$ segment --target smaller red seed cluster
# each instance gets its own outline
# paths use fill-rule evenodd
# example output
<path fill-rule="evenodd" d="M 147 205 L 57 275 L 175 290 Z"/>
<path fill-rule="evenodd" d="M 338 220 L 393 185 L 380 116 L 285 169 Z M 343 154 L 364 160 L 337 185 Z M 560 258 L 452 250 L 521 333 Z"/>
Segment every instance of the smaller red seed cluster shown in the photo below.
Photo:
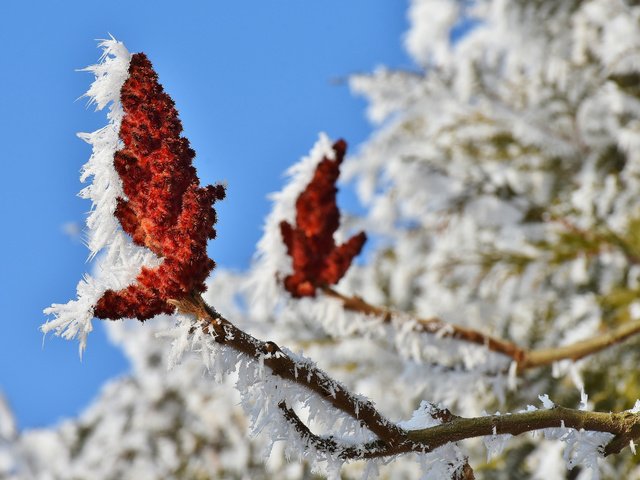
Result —
<path fill-rule="evenodd" d="M 366 240 L 366 234 L 362 231 L 338 247 L 333 237 L 340 224 L 340 213 L 336 203 L 337 188 L 335 184 L 338 178 L 340 165 L 346 152 L 347 143 L 340 139 L 333 146 L 335 160 L 324 157 L 318 165 L 311 181 L 296 201 L 296 223 L 295 227 L 284 221 L 280 222 L 281 235 L 293 262 L 293 273 L 284 279 L 285 289 L 295 297 L 314 296 L 318 287 L 336 284 L 344 275 L 350 266 L 354 257 L 359 254 Z"/>
<path fill-rule="evenodd" d="M 107 290 L 94 307 L 95 317 L 112 319 L 127 318 L 147 319 L 161 313 L 173 313 L 175 309 L 167 300 L 178 300 L 192 293 L 203 292 L 206 288 L 204 282 L 215 265 L 206 252 L 207 239 L 215 238 L 216 213 L 212 206 L 215 201 L 225 198 L 225 190 L 221 185 L 201 187 L 192 163 L 195 153 L 190 147 L 187 139 L 181 136 L 182 126 L 172 99 L 164 91 L 150 62 L 142 52 L 132 56 L 128 78 L 120 91 L 124 114 L 119 134 L 125 146 L 114 155 L 114 166 L 122 181 L 126 199 L 119 197 L 115 213 L 124 231 L 130 235 L 135 243 L 148 248 L 164 260 L 155 268 L 143 267 L 135 283 L 120 291 Z"/>

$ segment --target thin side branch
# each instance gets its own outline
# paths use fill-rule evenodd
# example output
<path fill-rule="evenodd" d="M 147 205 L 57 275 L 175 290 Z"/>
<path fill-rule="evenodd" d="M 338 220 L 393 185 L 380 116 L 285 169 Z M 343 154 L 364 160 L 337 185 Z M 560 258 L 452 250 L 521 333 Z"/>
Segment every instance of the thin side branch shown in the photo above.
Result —
<path fill-rule="evenodd" d="M 415 329 L 420 333 L 437 334 L 443 337 L 458 339 L 467 342 L 485 346 L 490 350 L 507 356 L 520 363 L 525 355 L 525 351 L 515 343 L 492 336 L 479 331 L 447 323 L 437 318 L 415 318 Z M 323 292 L 328 296 L 339 299 L 343 304 L 344 308 L 348 310 L 379 317 L 386 323 L 390 323 L 395 319 L 401 318 L 398 313 L 388 309 L 375 306 L 368 303 L 359 296 L 346 296 L 329 287 L 324 287 Z"/>
<path fill-rule="evenodd" d="M 334 454 L 344 460 L 353 460 L 384 457 L 395 454 L 396 447 L 390 446 L 381 440 L 376 440 L 360 445 L 347 445 L 339 444 L 332 436 L 326 437 L 319 436 L 313 433 L 309 428 L 298 416 L 293 409 L 289 408 L 284 402 L 280 402 L 279 406 L 285 419 L 294 427 L 302 439 L 307 441 L 319 450 L 329 453 Z"/>
<path fill-rule="evenodd" d="M 596 228 L 588 229 L 581 228 L 565 218 L 552 217 L 550 220 L 561 224 L 567 230 L 575 234 L 583 237 L 591 241 L 596 242 L 605 246 L 616 248 L 623 254 L 630 264 L 635 265 L 640 264 L 640 258 L 629 243 L 612 230 L 607 227 L 606 223 L 603 219 L 599 219 L 596 225 Z M 600 249 L 593 253 L 599 253 Z"/>
<path fill-rule="evenodd" d="M 285 419 L 292 424 L 302 439 L 307 441 L 319 450 L 338 455 L 342 460 L 352 460 L 372 458 L 377 458 L 394 455 L 398 453 L 397 448 L 386 445 L 382 441 L 378 440 L 361 445 L 342 445 L 335 441 L 333 437 L 322 437 L 314 434 L 302 420 L 298 416 L 293 409 L 289 408 L 285 402 L 281 402 L 279 406 L 283 413 Z M 465 462 L 455 473 L 451 480 L 472 480 L 475 478 L 473 470 L 469 463 Z M 447 411 L 443 411 L 445 421 L 450 421 L 453 416 Z M 425 447 L 416 444 L 412 447 L 414 451 L 423 451 Z"/>
<path fill-rule="evenodd" d="M 545 366 L 560 360 L 570 359 L 574 361 L 599 352 L 624 341 L 640 333 L 640 320 L 629 322 L 594 337 L 565 346 L 541 349 L 526 349 L 513 342 L 495 337 L 476 330 L 447 323 L 437 318 L 415 318 L 415 331 L 423 333 L 434 334 L 484 346 L 491 351 L 507 356 L 517 363 L 519 371 Z M 365 314 L 379 317 L 386 323 L 402 318 L 397 312 L 369 304 L 359 296 L 346 296 L 329 287 L 324 287 L 323 292 L 327 295 L 341 301 L 345 309 Z"/>
<path fill-rule="evenodd" d="M 524 361 L 519 365 L 519 369 L 525 369 L 548 365 L 556 361 L 565 359 L 578 360 L 606 349 L 613 345 L 620 343 L 640 333 L 640 320 L 635 320 L 621 325 L 615 328 L 591 338 L 576 342 L 572 344 L 553 348 L 532 350 L 525 352 Z"/>

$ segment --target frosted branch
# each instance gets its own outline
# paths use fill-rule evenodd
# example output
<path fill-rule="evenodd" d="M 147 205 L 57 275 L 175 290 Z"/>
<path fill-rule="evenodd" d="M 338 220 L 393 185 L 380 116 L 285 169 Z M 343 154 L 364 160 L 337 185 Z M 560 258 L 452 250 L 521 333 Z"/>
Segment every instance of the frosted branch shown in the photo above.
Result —
<path fill-rule="evenodd" d="M 354 445 L 341 443 L 332 436 L 315 435 L 284 400 L 277 403 L 286 421 L 290 423 L 301 438 L 318 451 L 342 460 L 367 459 L 395 456 L 408 453 L 428 454 L 445 445 L 476 437 L 494 437 L 498 435 L 519 435 L 523 433 L 542 430 L 574 446 L 579 440 L 576 436 L 587 435 L 597 454 L 606 455 L 618 453 L 631 442 L 640 437 L 640 416 L 635 410 L 619 413 L 592 412 L 581 409 L 571 409 L 553 405 L 551 408 L 504 415 L 494 415 L 471 418 L 458 417 L 446 409 L 438 407 L 431 408 L 428 413 L 432 419 L 426 428 L 404 429 L 386 419 L 371 402 L 355 395 L 307 360 L 298 360 L 272 342 L 259 340 L 241 330 L 205 303 L 199 295 L 173 302 L 182 314 L 193 315 L 200 324 L 196 328 L 213 335 L 215 341 L 249 357 L 269 368 L 273 375 L 304 387 L 358 421 L 377 436 L 377 440 Z M 462 465 L 456 478 L 474 478 L 470 467 Z"/>
<path fill-rule="evenodd" d="M 405 431 L 385 418 L 373 405 L 370 401 L 359 398 L 348 391 L 345 386 L 337 382 L 310 362 L 295 360 L 274 343 L 258 340 L 235 326 L 206 304 L 199 295 L 173 302 L 181 313 L 194 315 L 201 322 L 204 329 L 211 329 L 216 341 L 257 360 L 259 360 L 277 376 L 308 388 L 339 410 L 346 413 L 363 424 L 387 444 L 396 445 L 404 441 Z"/>
<path fill-rule="evenodd" d="M 437 335 L 442 338 L 451 338 L 465 342 L 484 346 L 489 350 L 507 356 L 517 363 L 518 372 L 549 365 L 555 362 L 568 359 L 575 361 L 602 351 L 612 346 L 620 343 L 640 333 L 640 320 L 632 321 L 593 337 L 564 346 L 540 349 L 526 349 L 513 342 L 492 336 L 477 330 L 448 323 L 436 318 L 413 318 L 415 332 Z M 356 312 L 381 318 L 383 322 L 391 324 L 393 320 L 403 321 L 404 316 L 395 311 L 370 304 L 360 297 L 344 295 L 328 287 L 323 290 L 325 294 L 341 301 L 345 309 Z"/>

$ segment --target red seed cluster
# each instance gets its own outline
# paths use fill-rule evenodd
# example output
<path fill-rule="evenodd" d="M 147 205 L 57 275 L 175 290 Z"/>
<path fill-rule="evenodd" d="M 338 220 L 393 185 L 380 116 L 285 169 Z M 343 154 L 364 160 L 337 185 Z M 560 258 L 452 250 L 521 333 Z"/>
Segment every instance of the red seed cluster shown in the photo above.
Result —
<path fill-rule="evenodd" d="M 215 265 L 206 252 L 207 239 L 215 238 L 216 213 L 212 206 L 215 201 L 225 198 L 225 190 L 221 185 L 201 187 L 192 163 L 195 153 L 190 147 L 187 139 L 181 136 L 182 128 L 174 102 L 164 91 L 150 62 L 142 52 L 132 56 L 128 77 L 121 90 L 121 100 L 125 114 L 122 121 L 119 135 L 125 146 L 114 155 L 114 166 L 122 181 L 126 199 L 119 197 L 115 215 L 136 244 L 147 247 L 164 260 L 155 268 L 143 267 L 134 284 L 120 291 L 106 291 L 93 310 L 96 317 L 113 319 L 130 318 L 147 319 L 161 313 L 173 313 L 174 307 L 166 300 L 183 298 L 190 293 L 203 292 L 206 288 L 204 282 Z"/>
<path fill-rule="evenodd" d="M 296 201 L 296 227 L 283 220 L 280 224 L 282 238 L 293 261 L 293 273 L 284 279 L 284 286 L 294 297 L 315 296 L 317 287 L 335 284 L 341 279 L 348 269 L 354 257 L 359 254 L 366 240 L 365 232 L 359 233 L 340 246 L 335 245 L 334 235 L 340 223 L 340 213 L 336 203 L 337 188 L 335 185 L 339 175 L 339 168 L 346 151 L 346 143 L 340 139 L 333 146 L 335 161 L 324 157 L 318 165 L 311 181 Z"/>

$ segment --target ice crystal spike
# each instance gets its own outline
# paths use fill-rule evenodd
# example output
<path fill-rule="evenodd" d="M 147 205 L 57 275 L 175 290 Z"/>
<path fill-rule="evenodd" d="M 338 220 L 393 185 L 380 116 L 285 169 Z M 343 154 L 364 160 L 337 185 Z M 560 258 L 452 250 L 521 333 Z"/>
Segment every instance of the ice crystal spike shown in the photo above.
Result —
<path fill-rule="evenodd" d="M 119 134 L 124 146 L 114 154 L 114 166 L 120 177 L 126 197 L 118 198 L 115 214 L 125 232 L 129 234 L 137 245 L 146 247 L 163 260 L 157 267 L 143 267 L 134 284 L 118 291 L 107 290 L 97 302 L 94 311 L 95 317 L 114 319 L 132 317 L 144 320 L 161 313 L 173 313 L 174 307 L 167 301 L 205 290 L 204 282 L 215 265 L 206 252 L 207 240 L 215 237 L 216 212 L 212 207 L 213 202 L 224 198 L 225 190 L 221 185 L 201 187 L 192 162 L 195 155 L 186 138 L 181 136 L 182 126 L 172 99 L 165 93 L 149 60 L 143 52 L 131 56 L 129 76 L 122 87 L 120 97 L 124 112 Z"/>
<path fill-rule="evenodd" d="M 335 159 L 324 157 L 317 166 L 312 179 L 296 201 L 296 225 L 293 226 L 286 221 L 280 222 L 280 231 L 288 253 L 293 262 L 293 273 L 284 279 L 284 286 L 294 297 L 315 296 L 316 289 L 321 286 L 336 284 L 345 274 L 355 256 L 359 254 L 366 240 L 365 232 L 359 233 L 340 246 L 335 245 L 334 235 L 340 224 L 340 212 L 336 203 L 337 188 L 335 185 L 339 175 L 340 164 L 344 158 L 347 146 L 345 140 L 339 140 L 332 146 Z"/>

